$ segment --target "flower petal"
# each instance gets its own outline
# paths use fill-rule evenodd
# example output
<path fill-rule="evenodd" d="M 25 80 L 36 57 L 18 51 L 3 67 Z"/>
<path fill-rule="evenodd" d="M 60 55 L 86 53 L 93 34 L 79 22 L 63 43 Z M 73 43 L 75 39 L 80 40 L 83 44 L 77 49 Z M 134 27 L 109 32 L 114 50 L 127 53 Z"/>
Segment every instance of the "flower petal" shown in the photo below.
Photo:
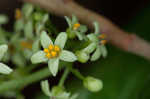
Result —
<path fill-rule="evenodd" d="M 2 63 L 0 63 L 0 73 L 5 74 L 10 74 L 13 70 L 6 65 Z"/>
<path fill-rule="evenodd" d="M 101 54 L 101 51 L 99 45 L 96 50 L 91 57 L 91 61 L 95 61 L 100 58 Z"/>
<path fill-rule="evenodd" d="M 65 16 L 65 18 L 70 28 L 71 26 L 72 28 L 72 23 L 69 17 Z"/>
<path fill-rule="evenodd" d="M 99 40 L 95 34 L 88 34 L 87 36 L 90 41 L 95 42 L 99 42 Z"/>
<path fill-rule="evenodd" d="M 50 59 L 48 62 L 48 66 L 53 76 L 56 76 L 59 68 L 58 69 L 59 63 L 59 58 L 53 58 L 55 59 Z"/>
<path fill-rule="evenodd" d="M 60 55 L 60 59 L 64 61 L 71 62 L 73 62 L 77 60 L 77 58 L 73 53 L 69 51 L 63 50 Z"/>
<path fill-rule="evenodd" d="M 85 48 L 82 50 L 88 54 L 92 53 L 95 49 L 96 47 L 96 43 L 92 43 L 90 44 Z"/>
<path fill-rule="evenodd" d="M 30 20 L 24 25 L 24 29 L 25 37 L 31 39 L 33 38 L 33 25 L 32 20 Z"/>
<path fill-rule="evenodd" d="M 61 32 L 57 37 L 55 41 L 55 45 L 58 45 L 62 50 L 64 48 L 67 38 L 67 34 L 65 32 Z"/>
<path fill-rule="evenodd" d="M 2 59 L 4 55 L 7 51 L 8 50 L 8 46 L 4 44 L 5 45 L 1 45 L 0 48 L 0 61 Z"/>
<path fill-rule="evenodd" d="M 100 49 L 103 57 L 106 58 L 108 53 L 106 47 L 104 45 L 100 45 Z"/>
<path fill-rule="evenodd" d="M 54 43 L 52 41 L 46 32 L 44 31 L 42 31 L 40 39 L 41 39 L 41 44 L 43 47 L 44 48 L 48 48 L 49 45 Z"/>
<path fill-rule="evenodd" d="M 51 96 L 51 92 L 50 92 L 48 80 L 44 80 L 46 81 L 42 81 L 41 83 L 41 87 L 42 91 L 46 94 L 44 95 Z"/>
<path fill-rule="evenodd" d="M 93 23 L 95 28 L 95 32 L 93 33 L 98 34 L 100 31 L 98 22 L 95 22 Z"/>
<path fill-rule="evenodd" d="M 49 59 L 45 57 L 45 52 L 41 51 L 36 52 L 38 53 L 33 54 L 33 56 L 31 58 L 31 62 L 34 64 L 38 63 L 45 62 Z"/>

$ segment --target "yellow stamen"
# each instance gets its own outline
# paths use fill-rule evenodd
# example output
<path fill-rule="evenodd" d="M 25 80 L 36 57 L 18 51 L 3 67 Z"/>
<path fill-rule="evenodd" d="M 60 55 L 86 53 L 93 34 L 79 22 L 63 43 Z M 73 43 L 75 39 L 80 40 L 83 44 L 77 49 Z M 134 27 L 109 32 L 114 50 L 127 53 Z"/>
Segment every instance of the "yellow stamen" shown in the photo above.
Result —
<path fill-rule="evenodd" d="M 54 47 L 54 51 L 55 51 L 59 52 L 60 50 L 60 49 L 56 44 Z"/>
<path fill-rule="evenodd" d="M 51 43 L 49 46 L 49 49 L 50 51 L 54 49 L 54 47 Z"/>
<path fill-rule="evenodd" d="M 21 18 L 22 17 L 21 10 L 17 8 L 15 12 L 15 17 L 17 20 Z"/>
<path fill-rule="evenodd" d="M 48 53 L 49 51 L 46 47 L 44 50 L 45 53 Z"/>
<path fill-rule="evenodd" d="M 102 40 L 101 43 L 102 44 L 104 45 L 108 42 L 106 40 Z"/>
<path fill-rule="evenodd" d="M 78 29 L 80 26 L 79 22 L 78 24 L 77 22 L 75 25 L 74 23 L 73 30 L 74 30 Z"/>
<path fill-rule="evenodd" d="M 47 58 L 51 58 L 51 54 L 49 53 L 47 53 L 46 56 Z"/>
<path fill-rule="evenodd" d="M 107 38 L 106 37 L 106 35 L 104 34 L 102 34 L 98 37 L 101 39 Z"/>
<path fill-rule="evenodd" d="M 53 51 L 51 51 L 51 53 L 52 57 L 56 57 L 57 56 L 57 52 Z"/>

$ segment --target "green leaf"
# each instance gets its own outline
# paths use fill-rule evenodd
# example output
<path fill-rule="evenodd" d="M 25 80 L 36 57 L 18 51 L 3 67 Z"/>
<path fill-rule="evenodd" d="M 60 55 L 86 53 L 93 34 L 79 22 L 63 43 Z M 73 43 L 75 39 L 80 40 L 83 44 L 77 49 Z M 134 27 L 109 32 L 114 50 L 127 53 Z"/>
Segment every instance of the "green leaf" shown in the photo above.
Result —
<path fill-rule="evenodd" d="M 55 45 L 57 45 L 62 49 L 63 49 L 67 40 L 67 34 L 65 32 L 61 32 L 57 37 L 55 41 Z"/>
<path fill-rule="evenodd" d="M 6 65 L 2 63 L 0 63 L 0 73 L 5 74 L 10 74 L 13 70 Z"/>
<path fill-rule="evenodd" d="M 3 57 L 6 52 L 7 52 L 8 46 L 4 44 L 5 45 L 0 45 L 0 59 L 1 61 Z"/>
<path fill-rule="evenodd" d="M 100 49 L 103 57 L 106 58 L 108 53 L 106 47 L 104 45 L 100 45 Z"/>
<path fill-rule="evenodd" d="M 65 18 L 70 28 L 71 26 L 72 28 L 72 23 L 69 17 L 65 16 Z"/>
<path fill-rule="evenodd" d="M 38 53 L 33 54 L 33 56 L 31 58 L 31 62 L 34 64 L 48 61 L 48 58 L 45 57 L 45 52 L 41 51 L 36 52 Z"/>
<path fill-rule="evenodd" d="M 49 59 L 48 64 L 49 69 L 51 72 L 53 76 L 56 76 L 59 68 L 59 58 L 55 58 L 53 59 Z"/>
<path fill-rule="evenodd" d="M 51 39 L 45 31 L 44 30 L 41 34 L 40 40 L 41 38 L 41 44 L 43 47 L 44 48 L 48 48 L 49 45 L 54 43 L 52 41 Z"/>
<path fill-rule="evenodd" d="M 60 55 L 60 59 L 64 61 L 71 62 L 73 62 L 77 60 L 77 57 L 75 56 L 76 55 L 71 52 L 66 50 L 63 50 Z"/>
<path fill-rule="evenodd" d="M 30 39 L 34 38 L 33 37 L 33 24 L 31 20 L 29 21 L 25 24 L 24 29 L 25 37 L 29 38 Z"/>
<path fill-rule="evenodd" d="M 49 96 L 50 97 L 51 96 L 51 92 L 50 92 L 48 80 L 44 80 L 46 81 L 42 81 L 41 84 L 41 88 L 45 95 Z"/>
<path fill-rule="evenodd" d="M 82 50 L 88 54 L 92 53 L 96 48 L 96 43 L 92 43 L 90 44 L 85 48 Z"/>
<path fill-rule="evenodd" d="M 99 45 L 96 50 L 91 57 L 91 61 L 95 61 L 100 58 L 101 54 L 101 51 Z"/>
<path fill-rule="evenodd" d="M 5 24 L 9 21 L 8 20 L 7 16 L 0 14 L 0 24 Z"/>

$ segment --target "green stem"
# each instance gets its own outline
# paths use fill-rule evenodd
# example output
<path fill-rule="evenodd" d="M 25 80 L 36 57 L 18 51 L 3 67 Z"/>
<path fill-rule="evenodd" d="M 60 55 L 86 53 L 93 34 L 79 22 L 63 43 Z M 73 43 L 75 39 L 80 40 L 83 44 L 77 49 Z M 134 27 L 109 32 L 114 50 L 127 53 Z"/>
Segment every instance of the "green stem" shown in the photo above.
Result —
<path fill-rule="evenodd" d="M 78 70 L 71 67 L 69 67 L 69 70 L 78 78 L 82 80 L 84 80 L 85 77 L 81 74 Z"/>
<path fill-rule="evenodd" d="M 67 68 L 66 68 L 62 76 L 58 85 L 61 87 L 63 86 L 66 79 L 69 73 L 69 69 Z"/>
<path fill-rule="evenodd" d="M 4 82 L 0 84 L 0 93 L 8 91 L 13 90 L 21 89 L 28 85 L 41 80 L 42 79 L 47 77 L 51 75 L 51 73 L 50 73 L 48 68 L 44 68 L 44 69 L 38 71 L 28 76 L 21 78 L 9 81 Z"/>
<path fill-rule="evenodd" d="M 0 83 L 0 93 L 2 93 L 8 91 L 12 91 L 24 88 L 26 86 L 34 83 L 39 81 L 44 78 L 51 76 L 51 74 L 48 68 L 46 67 L 47 68 L 42 69 L 27 76 L 20 78 L 8 81 L 7 81 Z M 65 65 L 67 65 L 69 64 L 65 62 L 61 62 L 60 65 L 60 69 L 64 68 Z"/>

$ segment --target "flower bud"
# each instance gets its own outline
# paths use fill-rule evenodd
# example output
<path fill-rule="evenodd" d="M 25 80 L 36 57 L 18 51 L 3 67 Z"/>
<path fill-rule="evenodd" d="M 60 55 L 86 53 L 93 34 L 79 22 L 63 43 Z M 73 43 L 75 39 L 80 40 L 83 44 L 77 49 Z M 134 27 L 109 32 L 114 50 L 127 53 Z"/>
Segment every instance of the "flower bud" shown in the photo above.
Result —
<path fill-rule="evenodd" d="M 52 89 L 52 95 L 56 96 L 62 94 L 64 92 L 64 88 L 59 86 L 54 86 Z"/>
<path fill-rule="evenodd" d="M 78 61 L 82 63 L 86 63 L 89 59 L 90 57 L 86 52 L 82 51 L 77 51 L 76 54 Z"/>
<path fill-rule="evenodd" d="M 68 38 L 73 39 L 76 37 L 76 34 L 74 33 L 75 32 L 69 29 L 67 29 L 67 32 Z"/>
<path fill-rule="evenodd" d="M 103 85 L 102 81 L 93 77 L 91 77 L 89 76 L 85 78 L 83 82 L 85 89 L 86 87 L 89 91 L 93 92 L 97 92 L 101 90 L 102 90 L 103 86 Z"/>

